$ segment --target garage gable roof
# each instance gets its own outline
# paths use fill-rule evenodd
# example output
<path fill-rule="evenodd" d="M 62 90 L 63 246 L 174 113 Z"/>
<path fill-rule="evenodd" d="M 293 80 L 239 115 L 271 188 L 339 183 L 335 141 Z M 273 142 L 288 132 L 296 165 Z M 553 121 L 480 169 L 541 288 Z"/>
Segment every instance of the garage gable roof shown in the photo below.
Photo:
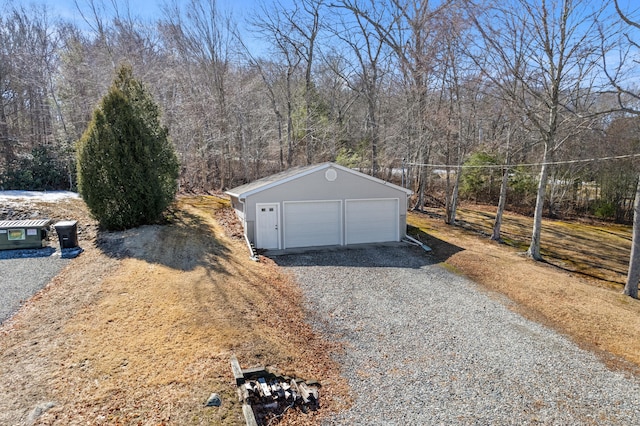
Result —
<path fill-rule="evenodd" d="M 226 191 L 227 195 L 241 199 L 243 199 L 254 194 L 299 178 L 324 169 L 332 167 L 367 179 L 382 185 L 388 186 L 404 192 L 408 195 L 414 193 L 410 190 L 402 187 L 348 168 L 331 162 L 327 162 L 314 165 L 294 167 L 285 171 L 262 178 Z"/>

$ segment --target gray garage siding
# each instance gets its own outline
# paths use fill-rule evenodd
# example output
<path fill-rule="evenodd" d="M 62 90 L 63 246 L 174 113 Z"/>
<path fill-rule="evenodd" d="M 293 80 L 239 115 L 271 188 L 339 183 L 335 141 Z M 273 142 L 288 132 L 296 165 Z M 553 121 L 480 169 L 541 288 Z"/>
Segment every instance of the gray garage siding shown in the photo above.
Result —
<path fill-rule="evenodd" d="M 268 190 L 252 195 L 246 202 L 244 215 L 248 228 L 252 230 L 256 215 L 256 204 L 274 202 L 274 200 L 286 200 L 305 201 L 329 199 L 346 199 L 359 198 L 365 199 L 376 198 L 397 198 L 403 194 L 393 187 L 388 187 L 362 177 L 337 169 L 337 179 L 331 183 L 325 179 L 325 168 L 307 175 L 268 189 Z M 406 195 L 404 201 L 400 200 L 400 215 L 404 218 L 399 225 L 401 229 L 400 235 L 404 235 L 406 224 Z M 280 208 L 280 219 L 283 224 L 283 209 Z M 253 242 L 254 235 L 248 235 Z"/>
<path fill-rule="evenodd" d="M 229 191 L 229 193 L 238 194 L 246 191 L 247 195 L 242 206 L 237 199 L 232 198 L 233 204 L 245 227 L 245 234 L 250 241 L 256 242 L 255 226 L 256 216 L 256 204 L 267 203 L 279 203 L 279 223 L 284 226 L 284 201 L 344 200 L 351 199 L 398 199 L 399 208 L 398 229 L 398 235 L 402 238 L 406 231 L 406 215 L 408 195 L 412 192 L 398 186 L 328 163 L 301 169 L 300 175 L 285 175 L 284 181 L 279 182 L 276 175 L 265 179 L 265 188 L 261 189 L 259 184 L 254 187 L 250 184 Z M 330 169 L 336 171 L 336 177 L 332 182 L 326 178 L 325 174 Z M 345 229 L 345 217 L 343 213 L 341 227 Z M 284 231 L 281 226 L 281 241 L 284 241 Z"/>

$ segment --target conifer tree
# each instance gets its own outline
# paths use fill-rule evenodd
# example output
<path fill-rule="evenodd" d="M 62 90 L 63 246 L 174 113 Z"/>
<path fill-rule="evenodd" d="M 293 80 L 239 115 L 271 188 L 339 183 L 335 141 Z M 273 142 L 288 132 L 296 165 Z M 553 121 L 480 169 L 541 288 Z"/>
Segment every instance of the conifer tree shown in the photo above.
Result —
<path fill-rule="evenodd" d="M 78 188 L 91 213 L 104 229 L 119 230 L 156 222 L 161 216 L 166 207 L 172 202 L 176 194 L 179 166 L 175 150 L 168 137 L 168 129 L 160 124 L 158 107 L 141 83 L 133 78 L 132 69 L 128 66 L 121 66 L 113 84 L 95 111 L 87 129 L 78 143 L 77 156 Z"/>

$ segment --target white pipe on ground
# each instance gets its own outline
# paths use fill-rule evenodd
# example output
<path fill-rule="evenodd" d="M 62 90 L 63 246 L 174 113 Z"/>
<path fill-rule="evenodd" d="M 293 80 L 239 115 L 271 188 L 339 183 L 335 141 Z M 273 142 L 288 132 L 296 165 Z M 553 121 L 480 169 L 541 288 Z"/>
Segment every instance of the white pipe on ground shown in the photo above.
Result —
<path fill-rule="evenodd" d="M 259 261 L 259 257 L 255 254 L 247 235 L 246 220 L 246 208 L 245 201 L 242 199 L 238 198 L 238 200 L 242 205 L 243 216 L 242 221 L 243 231 L 243 235 L 248 248 L 250 252 L 250 259 L 254 261 Z"/>
<path fill-rule="evenodd" d="M 423 243 L 416 239 L 408 235 L 405 235 L 405 239 L 409 240 L 406 242 L 412 243 L 415 245 L 419 246 L 425 250 L 427 252 L 433 251 L 432 250 L 432 249 Z"/>
<path fill-rule="evenodd" d="M 259 261 L 259 258 L 254 252 L 250 242 L 246 234 L 245 233 L 244 238 L 246 243 L 248 247 L 251 254 L 250 257 L 251 260 L 255 261 Z"/>

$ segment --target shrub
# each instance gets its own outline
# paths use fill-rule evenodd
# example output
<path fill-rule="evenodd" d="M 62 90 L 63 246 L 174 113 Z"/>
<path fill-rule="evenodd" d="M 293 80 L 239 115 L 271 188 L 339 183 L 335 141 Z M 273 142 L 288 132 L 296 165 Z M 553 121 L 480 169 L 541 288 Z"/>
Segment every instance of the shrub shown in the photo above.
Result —
<path fill-rule="evenodd" d="M 142 84 L 133 78 L 131 67 L 123 66 L 119 70 L 115 81 L 93 114 L 92 120 L 79 142 L 77 152 L 78 185 L 79 191 L 92 214 L 104 228 L 112 230 L 125 229 L 156 222 L 174 198 L 177 190 L 178 162 L 174 148 L 168 138 L 168 130 L 159 123 L 159 109 Z"/>
<path fill-rule="evenodd" d="M 594 215 L 599 218 L 604 219 L 610 219 L 615 217 L 617 208 L 616 204 L 610 201 L 604 200 L 600 200 L 596 201 L 593 207 Z"/>
<path fill-rule="evenodd" d="M 471 155 L 468 160 L 463 164 L 468 167 L 463 169 L 460 191 L 461 196 L 483 202 L 495 202 L 499 193 L 502 172 L 500 168 L 492 167 L 500 164 L 500 160 L 496 156 L 483 152 L 478 152 Z"/>
<path fill-rule="evenodd" d="M 513 168 L 509 176 L 509 183 L 511 203 L 522 206 L 530 206 L 534 205 L 537 192 L 537 178 L 525 167 L 522 166 Z"/>
<path fill-rule="evenodd" d="M 351 168 L 356 168 L 361 166 L 362 161 L 362 155 L 359 153 L 347 148 L 343 147 L 339 149 L 335 162 L 340 165 Z"/>
<path fill-rule="evenodd" d="M 0 176 L 0 184 L 3 189 L 28 190 L 40 191 L 51 190 L 72 189 L 72 183 L 69 178 L 68 164 L 61 159 L 65 154 L 57 147 L 51 146 L 40 146 L 34 148 L 29 155 L 24 156 L 8 165 L 7 171 Z"/>

